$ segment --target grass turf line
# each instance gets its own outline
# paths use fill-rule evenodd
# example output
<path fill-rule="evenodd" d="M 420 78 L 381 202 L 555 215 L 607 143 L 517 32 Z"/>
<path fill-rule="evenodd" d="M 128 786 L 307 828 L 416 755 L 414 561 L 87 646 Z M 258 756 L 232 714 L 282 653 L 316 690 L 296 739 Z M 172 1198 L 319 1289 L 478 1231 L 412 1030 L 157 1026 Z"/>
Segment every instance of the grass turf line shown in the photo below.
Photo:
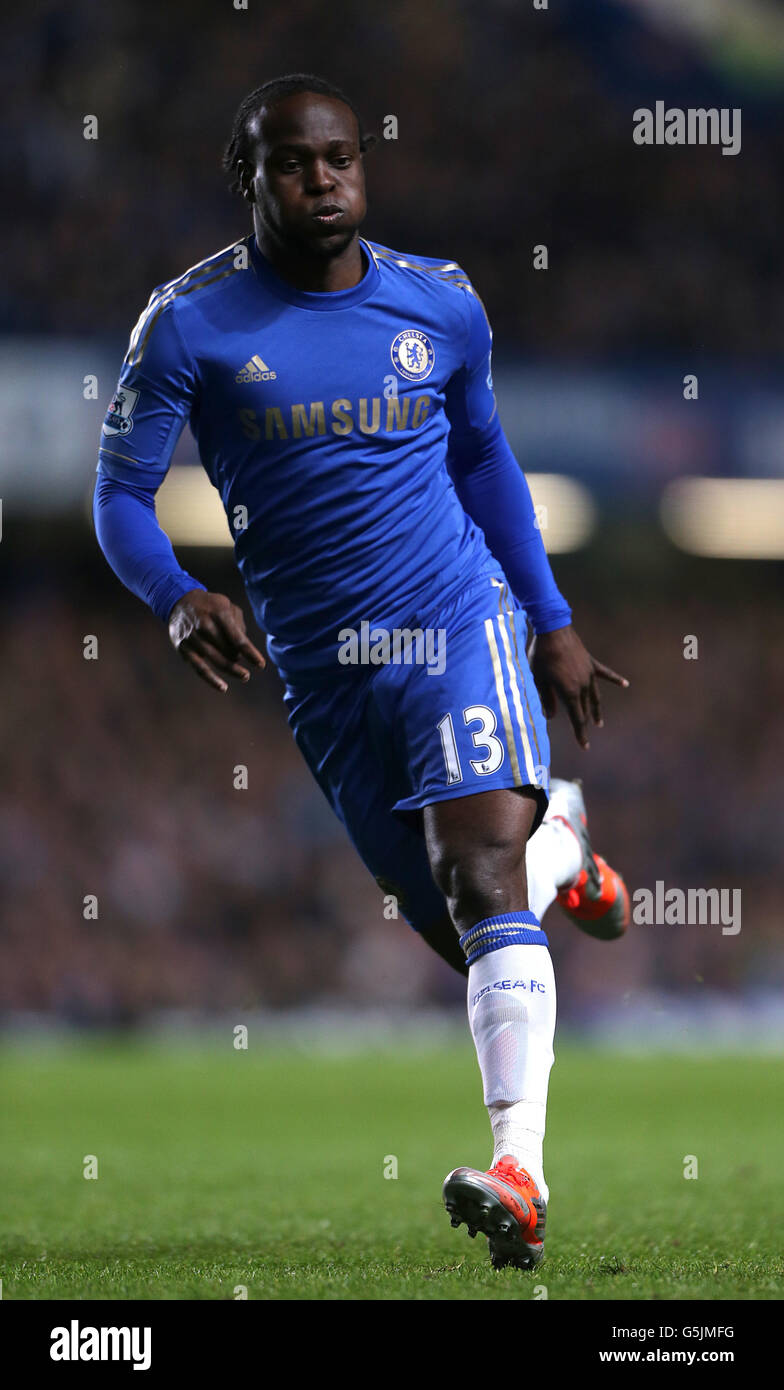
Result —
<path fill-rule="evenodd" d="M 4 1299 L 233 1299 L 237 1285 L 246 1285 L 249 1299 L 532 1299 L 543 1284 L 549 1299 L 782 1299 L 784 1266 L 775 1235 L 784 1218 L 784 1136 L 780 1122 L 784 1060 L 774 1057 L 635 1056 L 559 1046 L 551 1083 L 546 1162 L 551 1193 L 546 1260 L 534 1274 L 490 1270 L 485 1241 L 451 1229 L 440 1199 L 440 1183 L 450 1167 L 490 1162 L 489 1130 L 471 1043 L 339 1055 L 258 1045 L 236 1052 L 229 1036 L 225 1047 L 186 1049 L 98 1040 L 60 1050 L 7 1048 L 0 1060 L 0 1101 L 7 1122 L 0 1169 L 4 1233 L 0 1263 Z M 85 1181 L 82 1160 L 97 1155 L 99 1178 Z M 685 1156 L 699 1160 L 698 1180 L 683 1179 Z M 398 1179 L 383 1178 L 389 1155 L 397 1158 Z"/>

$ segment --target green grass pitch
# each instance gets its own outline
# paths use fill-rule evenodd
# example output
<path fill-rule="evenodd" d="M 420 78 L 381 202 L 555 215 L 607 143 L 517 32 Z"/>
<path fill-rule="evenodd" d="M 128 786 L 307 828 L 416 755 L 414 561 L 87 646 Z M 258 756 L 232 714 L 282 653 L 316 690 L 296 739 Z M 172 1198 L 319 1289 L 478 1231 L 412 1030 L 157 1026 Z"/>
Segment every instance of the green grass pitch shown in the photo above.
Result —
<path fill-rule="evenodd" d="M 551 1193 L 546 1260 L 535 1274 L 490 1270 L 485 1240 L 451 1228 L 440 1201 L 440 1183 L 451 1166 L 488 1164 L 489 1133 L 470 1039 L 342 1051 L 253 1042 L 238 1052 L 231 1043 L 190 1048 L 96 1040 L 62 1047 L 5 1048 L 0 1059 L 0 1101 L 5 1119 L 0 1188 L 4 1210 L 0 1274 L 4 1299 L 232 1299 L 243 1285 L 249 1299 L 534 1299 L 579 1299 L 781 1299 L 784 1269 L 778 1234 L 784 1225 L 784 1129 L 781 1124 L 784 1059 L 769 1056 L 713 1057 L 633 1056 L 560 1044 L 552 1077 L 546 1160 Z M 98 1159 L 98 1179 L 83 1177 L 87 1154 Z M 697 1158 L 699 1177 L 683 1178 L 687 1155 Z"/>

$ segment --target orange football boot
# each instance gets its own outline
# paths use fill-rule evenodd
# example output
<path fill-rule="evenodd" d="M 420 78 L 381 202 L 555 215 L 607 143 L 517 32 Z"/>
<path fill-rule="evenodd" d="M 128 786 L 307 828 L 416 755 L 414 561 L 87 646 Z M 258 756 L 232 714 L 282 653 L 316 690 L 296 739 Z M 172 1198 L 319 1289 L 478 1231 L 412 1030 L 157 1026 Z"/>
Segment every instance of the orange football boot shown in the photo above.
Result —
<path fill-rule="evenodd" d="M 594 853 L 588 834 L 584 799 L 580 782 L 552 779 L 550 805 L 544 821 L 558 819 L 571 829 L 579 843 L 583 859 L 583 865 L 575 883 L 557 892 L 557 901 L 565 913 L 581 930 L 598 939 L 605 940 L 616 939 L 624 934 L 630 921 L 630 907 L 628 891 L 620 874 L 611 868 L 602 857 Z"/>
<path fill-rule="evenodd" d="M 487 1236 L 493 1268 L 499 1269 L 509 1265 L 522 1269 L 533 1269 L 542 1261 L 546 1219 L 546 1203 L 531 1175 L 512 1156 L 503 1156 L 486 1173 L 466 1166 L 450 1172 L 443 1183 L 443 1199 L 453 1227 L 466 1223 L 471 1238 L 479 1231 Z"/>

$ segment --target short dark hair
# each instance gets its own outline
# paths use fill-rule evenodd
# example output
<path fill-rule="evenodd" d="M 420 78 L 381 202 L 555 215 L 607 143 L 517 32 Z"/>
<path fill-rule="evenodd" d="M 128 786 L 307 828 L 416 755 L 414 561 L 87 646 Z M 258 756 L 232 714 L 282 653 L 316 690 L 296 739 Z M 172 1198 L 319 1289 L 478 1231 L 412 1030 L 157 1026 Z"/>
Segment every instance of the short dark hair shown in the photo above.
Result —
<path fill-rule="evenodd" d="M 249 133 L 250 120 L 263 107 L 268 107 L 285 98 L 299 93 L 310 92 L 331 97 L 346 104 L 356 117 L 359 131 L 359 148 L 363 154 L 376 143 L 376 137 L 364 131 L 362 119 L 356 105 L 338 86 L 314 74 L 296 73 L 273 79 L 254 89 L 242 101 L 235 115 L 230 137 L 222 158 L 222 168 L 232 177 L 232 190 L 240 191 L 238 164 L 240 160 L 248 161 L 252 153 L 252 145 Z"/>

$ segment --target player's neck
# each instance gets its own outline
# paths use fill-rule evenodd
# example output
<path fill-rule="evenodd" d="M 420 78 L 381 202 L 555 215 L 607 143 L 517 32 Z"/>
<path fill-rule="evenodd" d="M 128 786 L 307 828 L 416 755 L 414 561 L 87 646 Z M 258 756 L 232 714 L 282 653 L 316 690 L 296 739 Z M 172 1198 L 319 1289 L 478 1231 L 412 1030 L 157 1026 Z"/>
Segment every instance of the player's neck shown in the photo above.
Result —
<path fill-rule="evenodd" d="M 281 278 L 297 289 L 308 292 L 332 292 L 350 289 L 357 285 L 364 275 L 366 267 L 357 232 L 349 244 L 334 256 L 314 258 L 305 254 L 295 247 L 286 247 L 273 240 L 266 231 L 257 227 L 255 231 L 257 245 L 261 253 Z"/>

